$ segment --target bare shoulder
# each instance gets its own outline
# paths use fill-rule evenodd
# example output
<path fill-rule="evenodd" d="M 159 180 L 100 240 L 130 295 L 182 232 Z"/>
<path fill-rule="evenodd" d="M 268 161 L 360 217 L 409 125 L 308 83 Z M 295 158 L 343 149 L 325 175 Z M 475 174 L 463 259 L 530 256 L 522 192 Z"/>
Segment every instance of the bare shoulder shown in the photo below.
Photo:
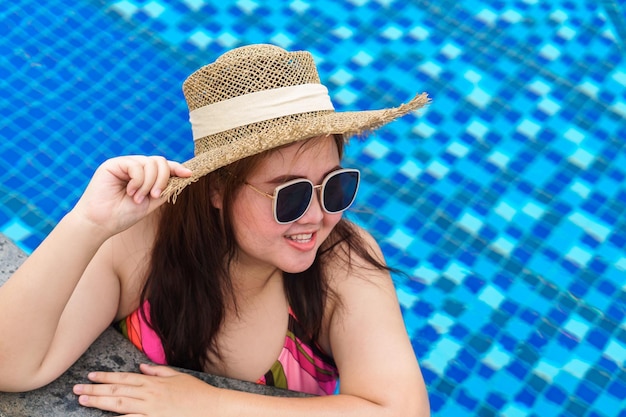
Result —
<path fill-rule="evenodd" d="M 330 340 L 333 326 L 342 328 L 349 323 L 355 314 L 364 309 L 369 309 L 372 305 L 385 306 L 395 314 L 399 312 L 395 288 L 380 247 L 374 237 L 366 230 L 356 224 L 349 224 L 350 238 L 337 241 L 323 266 L 328 282 L 329 290 L 332 295 L 327 302 L 321 343 L 332 351 Z"/>
<path fill-rule="evenodd" d="M 365 282 L 386 287 L 391 284 L 391 278 L 387 269 L 384 256 L 378 243 L 375 239 L 367 230 L 353 223 L 348 223 L 349 237 L 338 242 L 324 267 L 332 288 L 341 292 L 341 287 L 345 285 L 361 285 Z"/>
<path fill-rule="evenodd" d="M 329 309 L 323 341 L 332 355 L 341 375 L 341 392 L 367 398 L 376 403 L 388 405 L 392 415 L 427 415 L 428 400 L 421 372 L 405 327 L 403 318 L 391 275 L 384 261 L 382 251 L 372 235 L 356 225 L 348 230 L 358 238 L 350 244 L 350 239 L 339 240 L 337 244 L 338 257 L 329 259 L 326 266 L 330 279 L 329 283 L 336 296 Z"/>

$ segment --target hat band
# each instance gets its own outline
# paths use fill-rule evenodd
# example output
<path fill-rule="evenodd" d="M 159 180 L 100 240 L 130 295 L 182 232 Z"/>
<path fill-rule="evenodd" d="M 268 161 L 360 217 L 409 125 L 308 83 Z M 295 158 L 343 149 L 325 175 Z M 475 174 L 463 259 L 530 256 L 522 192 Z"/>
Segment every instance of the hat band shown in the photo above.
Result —
<path fill-rule="evenodd" d="M 190 119 L 194 141 L 207 136 L 250 124 L 289 115 L 315 111 L 334 110 L 327 88 L 321 84 L 303 84 L 260 91 L 240 96 L 198 108 L 190 112 Z"/>

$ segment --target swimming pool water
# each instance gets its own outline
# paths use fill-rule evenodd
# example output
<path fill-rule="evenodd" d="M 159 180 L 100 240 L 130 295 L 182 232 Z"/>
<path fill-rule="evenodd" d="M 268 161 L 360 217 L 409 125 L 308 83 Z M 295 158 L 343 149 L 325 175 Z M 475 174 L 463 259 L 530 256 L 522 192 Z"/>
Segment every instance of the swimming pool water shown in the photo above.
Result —
<path fill-rule="evenodd" d="M 17 0 L 0 9 L 0 231 L 30 252 L 74 203 L 97 165 L 108 157 L 129 153 L 161 154 L 183 161 L 192 154 L 190 130 L 180 84 L 189 73 L 236 45 L 265 42 L 313 52 L 338 110 L 380 108 L 408 100 L 415 92 L 428 91 L 434 100 L 430 106 L 349 147 L 346 164 L 363 167 L 364 181 L 352 218 L 376 234 L 390 264 L 404 268 L 409 277 L 396 276 L 398 295 L 415 350 L 422 364 L 434 416 L 626 416 L 626 185 L 626 62 L 626 11 L 622 1 L 482 1 L 372 0 L 263 2 L 250 0 L 211 2 L 207 0 L 47 1 Z"/>

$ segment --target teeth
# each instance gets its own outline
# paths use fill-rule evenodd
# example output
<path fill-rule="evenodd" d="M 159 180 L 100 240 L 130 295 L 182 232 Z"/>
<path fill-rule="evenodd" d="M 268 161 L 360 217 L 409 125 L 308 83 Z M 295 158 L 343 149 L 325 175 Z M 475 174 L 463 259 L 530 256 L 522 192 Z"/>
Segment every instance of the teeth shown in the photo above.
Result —
<path fill-rule="evenodd" d="M 307 233 L 309 234 L 302 234 L 287 236 L 287 238 L 294 241 L 303 242 L 310 241 L 312 237 L 312 233 Z"/>

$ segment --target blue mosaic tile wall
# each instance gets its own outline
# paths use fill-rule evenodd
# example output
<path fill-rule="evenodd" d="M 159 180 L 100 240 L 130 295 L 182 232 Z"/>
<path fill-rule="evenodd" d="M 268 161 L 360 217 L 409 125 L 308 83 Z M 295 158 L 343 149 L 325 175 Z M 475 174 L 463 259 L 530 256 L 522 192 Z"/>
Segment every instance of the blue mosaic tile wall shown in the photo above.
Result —
<path fill-rule="evenodd" d="M 386 107 L 409 99 L 416 92 L 429 91 L 433 104 L 350 147 L 346 164 L 363 167 L 364 182 L 353 218 L 376 234 L 390 263 L 406 270 L 409 276 L 395 276 L 406 323 L 427 382 L 434 416 L 532 416 L 603 417 L 626 416 L 626 185 L 626 61 L 626 8 L 622 1 L 450 0 L 239 1 L 175 0 L 48 1 L 18 0 L 0 9 L 0 231 L 30 252 L 74 203 L 97 165 L 108 157 L 126 153 L 156 153 L 184 161 L 191 155 L 191 138 L 180 83 L 192 71 L 232 47 L 260 41 L 313 52 L 338 110 Z"/>

